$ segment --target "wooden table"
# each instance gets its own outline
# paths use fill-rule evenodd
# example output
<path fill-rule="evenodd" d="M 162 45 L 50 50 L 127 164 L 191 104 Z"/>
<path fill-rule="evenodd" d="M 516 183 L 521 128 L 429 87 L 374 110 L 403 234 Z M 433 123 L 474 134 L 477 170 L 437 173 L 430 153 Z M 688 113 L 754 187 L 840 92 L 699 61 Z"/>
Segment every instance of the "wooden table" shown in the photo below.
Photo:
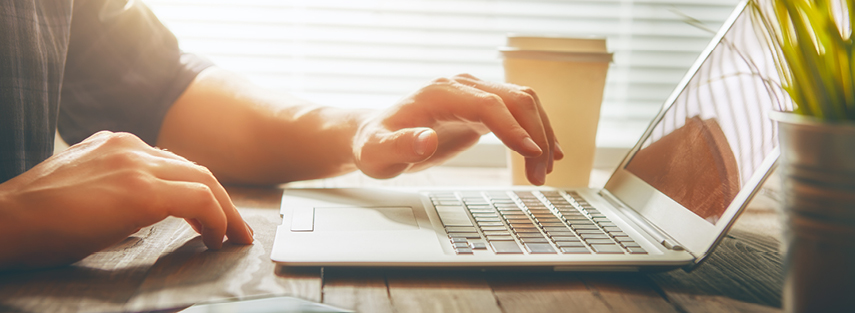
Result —
<path fill-rule="evenodd" d="M 529 272 L 409 271 L 379 269 L 363 270 L 324 268 L 276 271 L 269 257 L 275 229 L 281 220 L 278 214 L 281 188 L 228 187 L 229 192 L 245 219 L 255 230 L 256 242 L 250 246 L 226 245 L 219 251 L 206 250 L 200 238 L 182 220 L 171 218 L 144 229 L 117 245 L 65 268 L 38 271 L 0 274 L 0 312 L 98 312 L 143 311 L 183 307 L 191 303 L 227 298 L 267 295 L 288 295 L 363 312 L 780 312 L 783 281 L 781 258 L 777 251 L 779 226 L 771 189 L 761 193 L 707 262 L 691 274 L 678 270 L 662 273 L 575 273 Z M 295 186 L 438 185 L 483 184 L 502 185 L 509 181 L 506 171 L 486 168 L 439 168 L 386 181 L 375 181 L 356 173 L 335 179 L 300 183 Z M 602 182 L 607 174 L 595 173 L 593 181 Z"/>

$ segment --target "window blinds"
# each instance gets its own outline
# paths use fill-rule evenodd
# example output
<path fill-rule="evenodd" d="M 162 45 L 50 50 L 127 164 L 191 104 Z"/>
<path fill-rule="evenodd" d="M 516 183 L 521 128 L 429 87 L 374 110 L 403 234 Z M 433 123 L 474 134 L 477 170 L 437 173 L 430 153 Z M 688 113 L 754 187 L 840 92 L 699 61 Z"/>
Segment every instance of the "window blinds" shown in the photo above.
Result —
<path fill-rule="evenodd" d="M 260 85 L 289 92 L 320 103 L 333 106 L 379 108 L 387 106 L 436 77 L 468 73 L 483 79 L 501 81 L 503 74 L 497 47 L 504 45 L 507 33 L 605 37 L 614 57 L 607 80 L 598 139 L 598 146 L 625 147 L 632 146 L 665 100 L 738 1 L 734 0 L 599 0 L 595 1 L 549 0 L 509 1 L 467 0 L 444 1 L 420 0 L 147 0 L 147 4 L 178 37 L 184 50 L 205 55 L 222 67 L 241 73 Z"/>

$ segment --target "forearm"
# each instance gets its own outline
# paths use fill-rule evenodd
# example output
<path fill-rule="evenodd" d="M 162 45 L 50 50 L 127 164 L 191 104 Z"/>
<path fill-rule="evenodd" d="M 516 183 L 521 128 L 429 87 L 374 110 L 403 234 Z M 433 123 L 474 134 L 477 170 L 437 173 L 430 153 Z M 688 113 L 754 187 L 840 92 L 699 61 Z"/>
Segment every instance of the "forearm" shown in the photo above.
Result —
<path fill-rule="evenodd" d="M 355 170 L 352 150 L 353 136 L 369 111 L 339 109 L 319 106 L 300 99 L 260 88 L 224 70 L 213 68 L 202 72 L 172 107 L 164 120 L 157 143 L 159 147 L 165 148 L 207 167 L 223 182 L 254 184 L 270 184 L 334 176 Z"/>
<path fill-rule="evenodd" d="M 22 236 L 20 227 L 21 223 L 18 212 L 19 208 L 14 207 L 8 191 L 10 183 L 0 183 L 0 252 L 0 271 L 20 265 L 20 256 L 23 252 L 23 248 L 17 239 Z"/>

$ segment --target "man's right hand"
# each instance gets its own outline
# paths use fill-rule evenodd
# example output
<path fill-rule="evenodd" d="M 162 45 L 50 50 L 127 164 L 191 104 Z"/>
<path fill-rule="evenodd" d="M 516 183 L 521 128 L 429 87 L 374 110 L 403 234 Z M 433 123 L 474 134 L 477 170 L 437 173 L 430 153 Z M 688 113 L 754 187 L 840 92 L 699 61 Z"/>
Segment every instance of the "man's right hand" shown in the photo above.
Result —
<path fill-rule="evenodd" d="M 28 171 L 0 185 L 0 269 L 45 267 L 68 264 L 121 241 L 141 228 L 155 223 L 169 216 L 184 218 L 203 238 L 204 243 L 210 248 L 217 249 L 222 246 L 224 234 L 232 243 L 251 244 L 253 232 L 240 216 L 225 190 L 207 168 L 195 164 L 173 153 L 151 147 L 133 135 L 125 133 L 100 132 L 37 165 Z"/>

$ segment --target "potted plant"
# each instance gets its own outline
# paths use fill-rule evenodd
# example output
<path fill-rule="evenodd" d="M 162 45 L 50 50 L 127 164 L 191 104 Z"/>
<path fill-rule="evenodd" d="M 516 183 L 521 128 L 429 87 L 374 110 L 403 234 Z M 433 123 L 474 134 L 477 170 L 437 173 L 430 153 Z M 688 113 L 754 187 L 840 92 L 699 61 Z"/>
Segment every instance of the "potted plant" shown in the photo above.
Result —
<path fill-rule="evenodd" d="M 790 312 L 855 312 L 855 74 L 855 45 L 852 28 L 855 24 L 855 0 L 750 0 L 748 4 L 751 8 L 756 25 L 760 25 L 771 48 L 783 87 L 795 104 L 791 112 L 775 112 L 772 118 L 778 121 L 784 201 L 785 259 L 784 309 Z"/>

